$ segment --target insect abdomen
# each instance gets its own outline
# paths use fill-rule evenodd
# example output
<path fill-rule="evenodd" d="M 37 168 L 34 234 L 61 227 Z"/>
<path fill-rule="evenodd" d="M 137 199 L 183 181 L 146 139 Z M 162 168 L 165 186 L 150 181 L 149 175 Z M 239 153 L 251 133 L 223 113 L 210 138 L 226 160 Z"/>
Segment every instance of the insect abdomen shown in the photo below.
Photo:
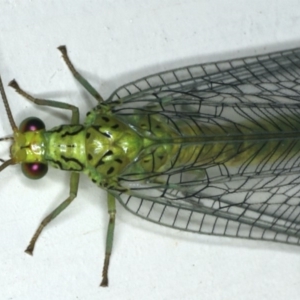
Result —
<path fill-rule="evenodd" d="M 236 107 L 226 107 L 232 118 L 216 118 L 216 124 L 208 124 L 206 115 L 203 112 L 203 120 L 199 117 L 195 120 L 191 117 L 172 118 L 166 115 L 157 114 L 140 116 L 135 118 L 135 124 L 152 142 L 143 152 L 137 162 L 133 164 L 126 174 L 138 172 L 155 173 L 161 173 L 184 167 L 205 167 L 221 164 L 228 166 L 237 167 L 243 164 L 253 166 L 271 164 L 280 159 L 282 163 L 300 151 L 300 121 L 291 116 L 284 110 L 265 108 L 260 108 L 260 112 L 270 115 L 269 119 L 265 118 L 258 118 L 258 114 L 253 114 L 254 109 L 244 108 L 245 118 L 241 118 L 241 111 L 236 112 Z M 251 112 L 254 118 L 249 117 Z"/>

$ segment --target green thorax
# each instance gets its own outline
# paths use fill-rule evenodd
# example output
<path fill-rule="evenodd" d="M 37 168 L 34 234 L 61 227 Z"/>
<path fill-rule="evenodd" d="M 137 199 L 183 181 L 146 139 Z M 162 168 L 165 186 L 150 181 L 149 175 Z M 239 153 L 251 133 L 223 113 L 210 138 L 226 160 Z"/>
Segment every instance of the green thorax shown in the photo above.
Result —
<path fill-rule="evenodd" d="M 111 188 L 112 181 L 116 185 L 116 179 L 130 163 L 136 159 L 145 145 L 145 141 L 141 135 L 132 127 L 117 116 L 109 113 L 107 114 L 102 114 L 96 111 L 91 111 L 88 115 L 85 124 L 85 139 L 86 161 L 86 168 L 84 171 L 92 180 L 94 182 L 106 188 Z"/>
<path fill-rule="evenodd" d="M 46 144 L 45 158 L 51 166 L 64 170 L 72 171 L 76 171 L 80 172 L 85 170 L 86 161 L 85 138 L 85 127 L 82 125 L 63 125 L 44 132 Z"/>

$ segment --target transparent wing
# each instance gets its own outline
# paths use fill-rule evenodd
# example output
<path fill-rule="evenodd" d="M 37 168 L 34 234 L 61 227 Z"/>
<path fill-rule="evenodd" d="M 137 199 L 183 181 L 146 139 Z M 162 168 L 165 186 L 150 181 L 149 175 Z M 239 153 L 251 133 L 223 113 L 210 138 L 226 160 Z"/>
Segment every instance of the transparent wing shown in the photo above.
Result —
<path fill-rule="evenodd" d="M 120 175 L 120 181 L 130 186 L 130 195 L 114 193 L 121 204 L 132 213 L 155 223 L 187 231 L 217 235 L 268 240 L 296 244 L 300 243 L 300 105 L 300 49 L 296 49 L 267 55 L 204 65 L 192 66 L 150 76 L 120 88 L 107 101 L 121 100 L 123 105 L 115 107 L 114 112 L 123 117 L 146 116 L 159 113 L 162 123 L 184 124 L 191 129 L 196 137 L 201 137 L 201 141 L 192 141 L 178 124 L 177 129 L 182 138 L 177 157 L 170 162 L 170 167 L 159 174 L 155 173 L 135 174 L 128 172 Z M 194 158 L 183 166 L 175 167 L 186 153 Z"/>
<path fill-rule="evenodd" d="M 200 91 L 212 92 L 217 94 L 225 90 L 232 94 L 239 93 L 239 94 L 250 93 L 259 96 L 272 96 L 283 97 L 287 96 L 291 99 L 299 100 L 300 51 L 300 47 L 295 49 L 252 57 L 243 58 L 200 65 L 195 65 L 164 72 L 148 76 L 134 82 L 122 86 L 112 93 L 107 102 L 115 101 L 121 99 L 122 103 L 139 102 L 142 104 L 151 100 L 155 100 L 158 94 L 162 97 L 170 96 L 174 98 L 178 97 L 177 92 L 184 93 L 194 92 L 195 90 Z"/>

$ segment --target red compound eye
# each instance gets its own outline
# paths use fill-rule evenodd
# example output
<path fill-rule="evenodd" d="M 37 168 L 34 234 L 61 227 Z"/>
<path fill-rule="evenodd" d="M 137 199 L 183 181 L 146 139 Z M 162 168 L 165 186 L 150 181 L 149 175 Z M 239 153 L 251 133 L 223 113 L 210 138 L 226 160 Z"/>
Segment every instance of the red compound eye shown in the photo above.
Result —
<path fill-rule="evenodd" d="M 33 180 L 42 178 L 47 172 L 48 171 L 48 167 L 47 164 L 39 163 L 22 163 L 21 166 L 23 174 L 30 179 L 34 179 Z"/>
<path fill-rule="evenodd" d="M 43 129 L 45 129 L 45 125 L 42 120 L 38 119 L 40 118 L 33 117 L 29 117 L 22 121 L 22 122 L 19 127 L 20 132 L 24 133 L 25 132 L 31 131 L 35 131 Z"/>

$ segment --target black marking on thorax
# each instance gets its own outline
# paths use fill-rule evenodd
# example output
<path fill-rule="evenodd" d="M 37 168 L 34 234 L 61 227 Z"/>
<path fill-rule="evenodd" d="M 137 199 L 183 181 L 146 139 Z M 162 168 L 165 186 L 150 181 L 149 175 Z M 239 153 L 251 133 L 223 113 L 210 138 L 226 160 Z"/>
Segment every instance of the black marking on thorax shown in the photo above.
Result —
<path fill-rule="evenodd" d="M 61 136 L 62 138 L 66 136 L 72 136 L 76 135 L 84 129 L 86 128 L 84 126 L 80 126 L 78 129 L 78 130 L 72 132 L 71 130 L 71 132 L 67 131 L 63 134 Z"/>

